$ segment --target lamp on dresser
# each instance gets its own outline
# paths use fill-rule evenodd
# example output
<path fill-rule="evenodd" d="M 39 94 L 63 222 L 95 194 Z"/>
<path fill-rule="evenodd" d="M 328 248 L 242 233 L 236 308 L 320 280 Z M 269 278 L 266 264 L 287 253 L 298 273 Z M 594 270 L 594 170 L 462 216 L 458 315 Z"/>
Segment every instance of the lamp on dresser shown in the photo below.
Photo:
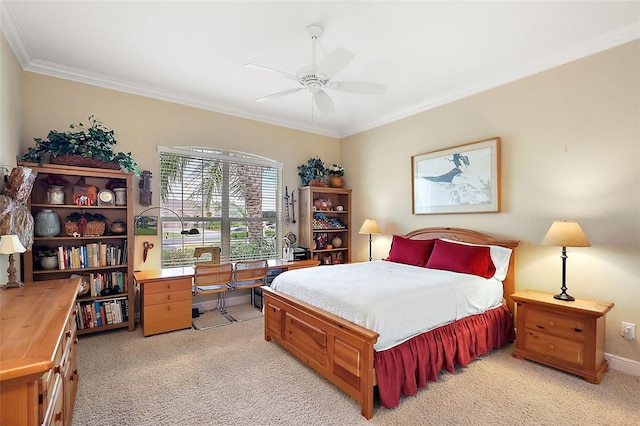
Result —
<path fill-rule="evenodd" d="M 372 219 L 365 219 L 363 224 L 359 231 L 359 234 L 369 234 L 369 261 L 373 260 L 372 259 L 372 234 L 380 234 L 380 230 L 378 225 L 376 221 Z"/>
<path fill-rule="evenodd" d="M 8 275 L 8 281 L 4 286 L 4 288 L 18 287 L 22 287 L 22 282 L 18 281 L 16 275 L 17 270 L 14 265 L 14 259 L 13 255 L 16 253 L 23 253 L 27 250 L 20 241 L 18 235 L 2 235 L 0 238 L 0 254 L 8 254 L 9 269 L 7 269 Z"/>
<path fill-rule="evenodd" d="M 562 252 L 561 256 L 562 262 L 562 280 L 561 293 L 554 295 L 554 298 L 565 301 L 574 301 L 575 298 L 567 294 L 566 277 L 566 262 L 567 256 L 566 251 L 566 247 L 589 247 L 591 245 L 578 223 L 573 220 L 560 220 L 553 223 L 547 232 L 541 243 L 543 245 L 562 246 Z"/>

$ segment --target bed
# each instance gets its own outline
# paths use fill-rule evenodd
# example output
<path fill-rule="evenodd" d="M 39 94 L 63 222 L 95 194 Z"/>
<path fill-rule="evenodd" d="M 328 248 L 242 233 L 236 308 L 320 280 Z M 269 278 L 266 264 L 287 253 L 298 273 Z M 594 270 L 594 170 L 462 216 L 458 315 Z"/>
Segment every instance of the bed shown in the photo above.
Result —
<path fill-rule="evenodd" d="M 460 295 L 453 297 L 458 303 L 451 318 L 442 315 L 436 319 L 434 324 L 415 327 L 405 336 L 389 336 L 389 327 L 380 326 L 377 319 L 369 323 L 349 313 L 349 309 L 326 305 L 303 293 L 297 298 L 288 293 L 298 294 L 284 285 L 285 277 L 291 281 L 307 281 L 303 287 L 311 287 L 311 277 L 304 278 L 301 272 L 283 274 L 277 278 L 275 288 L 263 287 L 264 303 L 264 335 L 266 342 L 272 339 L 359 402 L 363 416 L 369 419 L 373 416 L 374 389 L 377 385 L 381 404 L 389 408 L 396 407 L 402 395 L 412 395 L 432 381 L 444 370 L 453 373 L 455 366 L 465 366 L 478 356 L 513 341 L 515 337 L 512 316 L 514 304 L 511 297 L 515 290 L 515 252 L 518 242 L 511 240 L 499 240 L 475 231 L 458 228 L 425 228 L 408 233 L 403 238 L 394 236 L 393 247 L 399 247 L 399 241 L 410 240 L 411 244 L 438 245 L 444 247 L 470 245 L 470 250 L 483 246 L 491 246 L 491 257 L 495 260 L 495 250 L 509 249 L 510 255 L 505 259 L 499 281 L 502 291 L 497 306 L 482 306 L 488 302 L 459 303 Z M 392 273 L 404 277 L 412 268 L 422 275 L 424 267 L 396 265 L 388 260 L 343 266 L 346 268 L 386 268 L 384 263 L 389 264 Z M 335 266 L 306 269 L 320 277 L 332 271 L 340 271 Z M 408 307 L 396 313 L 413 325 Z M 377 273 L 360 269 L 355 274 L 363 277 Z M 460 305 L 472 305 L 470 312 L 461 312 Z M 436 258 L 436 250 L 426 253 L 430 261 Z M 406 280 L 413 296 L 415 287 L 411 287 L 411 278 L 407 275 Z M 492 271 L 480 280 L 490 281 Z M 353 278 L 344 278 L 351 281 L 345 284 L 352 285 Z M 432 293 L 423 300 L 434 297 Z M 283 285 L 278 285 L 281 276 Z M 436 310 L 433 306 L 425 310 Z M 500 276 L 500 270 L 493 275 Z M 374 306 L 373 302 L 363 303 Z"/>

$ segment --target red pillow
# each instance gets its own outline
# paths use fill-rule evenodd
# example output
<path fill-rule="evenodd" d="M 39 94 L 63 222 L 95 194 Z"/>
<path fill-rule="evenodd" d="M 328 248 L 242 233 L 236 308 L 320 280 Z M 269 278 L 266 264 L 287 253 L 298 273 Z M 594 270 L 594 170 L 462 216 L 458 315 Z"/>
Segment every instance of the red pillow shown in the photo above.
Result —
<path fill-rule="evenodd" d="M 434 246 L 434 240 L 414 240 L 394 235 L 393 238 L 388 260 L 393 262 L 406 264 L 423 267 L 426 265 Z"/>
<path fill-rule="evenodd" d="M 485 246 L 472 246 L 454 243 L 436 239 L 432 253 L 426 265 L 427 268 L 446 270 L 463 273 L 472 274 L 486 278 L 490 278 L 494 276 L 496 269 L 491 258 L 490 248 Z"/>

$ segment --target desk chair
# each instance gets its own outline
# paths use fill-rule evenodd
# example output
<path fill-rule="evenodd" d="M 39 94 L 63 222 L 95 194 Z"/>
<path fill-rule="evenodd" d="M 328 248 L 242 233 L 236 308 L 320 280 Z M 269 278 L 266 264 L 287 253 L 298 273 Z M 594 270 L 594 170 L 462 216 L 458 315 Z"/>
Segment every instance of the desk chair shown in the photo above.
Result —
<path fill-rule="evenodd" d="M 256 287 L 260 287 L 266 284 L 267 270 L 268 269 L 267 260 L 254 260 L 250 261 L 237 261 L 234 267 L 232 290 L 243 289 L 248 289 L 250 290 Z M 235 321 L 245 321 L 262 317 L 262 313 L 252 317 L 238 320 L 237 313 L 235 317 L 232 312 L 229 312 L 229 316 Z M 257 309 L 255 302 L 255 296 L 253 291 L 250 291 L 251 295 L 251 306 Z"/>
<path fill-rule="evenodd" d="M 194 250 L 194 257 L 196 260 L 196 264 L 204 262 L 216 264 L 220 264 L 220 255 L 221 251 L 220 247 L 214 247 L 196 247 Z M 205 260 L 201 259 L 203 256 L 207 258 L 207 254 L 211 254 L 211 260 Z"/>
<path fill-rule="evenodd" d="M 218 306 L 220 313 L 230 322 L 217 325 L 199 328 L 194 325 L 194 329 L 202 330 L 230 324 L 235 320 L 227 313 L 226 306 L 226 292 L 232 289 L 233 273 L 233 266 L 231 263 L 215 264 L 204 262 L 195 264 L 194 271 L 194 283 L 192 293 L 194 297 L 200 295 L 218 293 Z"/>

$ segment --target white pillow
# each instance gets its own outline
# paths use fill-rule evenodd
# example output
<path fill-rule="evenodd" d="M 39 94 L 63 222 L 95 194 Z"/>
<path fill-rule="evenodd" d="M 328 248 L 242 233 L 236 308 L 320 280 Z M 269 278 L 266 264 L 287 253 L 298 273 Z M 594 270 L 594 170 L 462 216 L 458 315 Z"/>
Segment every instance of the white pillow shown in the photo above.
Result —
<path fill-rule="evenodd" d="M 490 245 L 475 244 L 453 240 L 442 238 L 440 239 L 442 240 L 454 243 L 472 246 L 490 247 L 490 254 L 496 270 L 494 277 L 500 281 L 504 281 L 508 270 L 510 257 L 512 253 L 512 249 L 500 246 Z"/>

